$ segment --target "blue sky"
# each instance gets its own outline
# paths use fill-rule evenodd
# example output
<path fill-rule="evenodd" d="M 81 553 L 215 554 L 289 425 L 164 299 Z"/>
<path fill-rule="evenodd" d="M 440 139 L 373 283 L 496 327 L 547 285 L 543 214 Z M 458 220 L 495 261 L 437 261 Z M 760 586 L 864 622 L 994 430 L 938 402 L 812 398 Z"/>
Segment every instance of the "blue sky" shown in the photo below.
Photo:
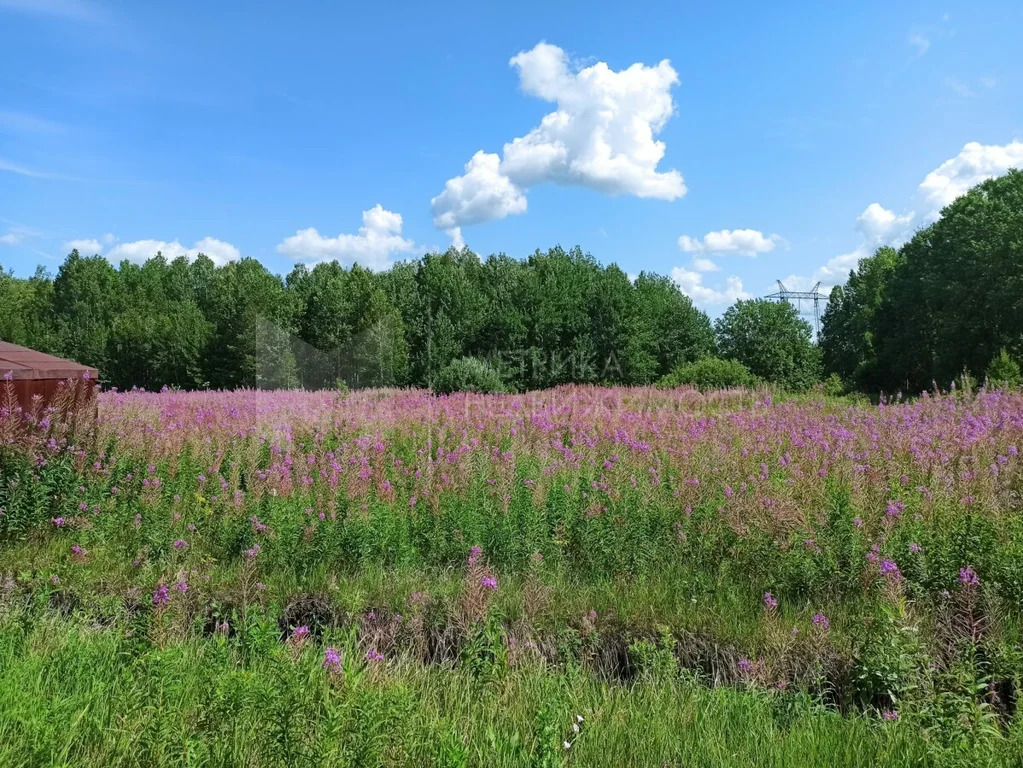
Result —
<path fill-rule="evenodd" d="M 780 277 L 793 286 L 839 282 L 858 257 L 882 242 L 898 243 L 966 187 L 1023 162 L 1022 4 L 1016 2 L 804 4 L 726 3 L 515 3 L 296 3 L 150 3 L 89 0 L 0 0 L 0 264 L 23 276 L 40 264 L 55 272 L 71 243 L 118 259 L 144 259 L 153 249 L 212 252 L 219 260 L 252 255 L 280 274 L 302 261 L 332 258 L 378 267 L 462 240 L 476 252 L 525 256 L 537 248 L 577 245 L 633 274 L 647 269 L 672 275 L 699 304 L 715 315 L 736 297 L 764 295 Z"/>

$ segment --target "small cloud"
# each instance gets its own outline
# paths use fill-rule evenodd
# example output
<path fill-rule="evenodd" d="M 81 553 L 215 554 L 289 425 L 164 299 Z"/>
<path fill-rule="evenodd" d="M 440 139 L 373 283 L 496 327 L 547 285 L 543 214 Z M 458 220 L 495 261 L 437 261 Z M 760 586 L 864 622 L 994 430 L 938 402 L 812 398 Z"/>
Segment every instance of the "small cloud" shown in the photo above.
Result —
<path fill-rule="evenodd" d="M 144 239 L 127 242 L 118 242 L 114 234 L 108 233 L 98 238 L 79 238 L 66 241 L 62 244 L 65 251 L 78 250 L 82 256 L 105 255 L 108 260 L 115 263 L 125 260 L 136 263 L 143 263 L 160 252 L 168 261 L 183 256 L 190 261 L 194 261 L 200 254 L 204 254 L 219 266 L 241 259 L 241 251 L 231 243 L 210 237 L 205 237 L 198 241 L 190 248 L 184 246 L 178 241 L 165 241 L 154 239 Z"/>
<path fill-rule="evenodd" d="M 976 94 L 972 88 L 964 81 L 959 78 L 952 76 L 945 77 L 945 86 L 961 97 L 964 98 L 973 98 Z"/>
<path fill-rule="evenodd" d="M 8 228 L 7 232 L 0 236 L 0 244 L 8 246 L 12 246 L 21 244 L 31 239 L 40 237 L 43 234 L 26 226 L 17 225 L 12 222 L 7 222 L 13 225 Z"/>
<path fill-rule="evenodd" d="M 63 249 L 67 252 L 75 250 L 84 255 L 101 255 L 104 249 L 99 240 L 92 238 L 86 238 L 82 239 L 75 239 L 67 241 L 63 243 Z"/>
<path fill-rule="evenodd" d="M 725 230 L 710 232 L 701 239 L 683 235 L 678 238 L 678 246 L 683 251 L 691 253 L 733 253 L 752 256 L 772 251 L 777 246 L 785 242 L 781 236 L 774 234 L 766 236 L 758 230 L 747 229 Z"/>
<path fill-rule="evenodd" d="M 922 33 L 917 32 L 909 34 L 908 42 L 916 51 L 917 57 L 922 56 L 927 52 L 931 45 L 930 39 Z"/>
<path fill-rule="evenodd" d="M 671 277 L 682 292 L 700 306 L 717 306 L 733 303 L 738 300 L 751 298 L 750 294 L 745 291 L 741 279 L 737 276 L 728 276 L 724 288 L 713 288 L 703 284 L 703 274 L 680 267 L 675 267 L 671 272 Z"/>
<path fill-rule="evenodd" d="M 400 214 L 384 209 L 378 204 L 362 214 L 363 225 L 359 229 L 357 234 L 340 234 L 335 237 L 324 237 L 314 228 L 301 229 L 276 246 L 279 253 L 305 263 L 314 263 L 336 260 L 344 264 L 357 263 L 374 270 L 390 268 L 392 254 L 413 252 L 418 249 L 413 241 L 402 236 L 403 221 Z M 454 242 L 464 245 L 459 227 L 447 227 Z"/>
<path fill-rule="evenodd" d="M 720 267 L 715 262 L 710 259 L 702 257 L 694 257 L 692 261 L 692 268 L 698 272 L 705 273 L 719 271 Z"/>

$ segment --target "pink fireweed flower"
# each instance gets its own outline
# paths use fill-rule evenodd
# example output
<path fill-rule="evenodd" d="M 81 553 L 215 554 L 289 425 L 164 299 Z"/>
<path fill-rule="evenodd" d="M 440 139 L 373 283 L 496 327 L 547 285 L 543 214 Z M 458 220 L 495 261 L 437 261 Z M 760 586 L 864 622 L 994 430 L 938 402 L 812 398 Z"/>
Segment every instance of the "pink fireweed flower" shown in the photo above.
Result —
<path fill-rule="evenodd" d="M 76 558 L 83 558 L 87 555 L 87 551 L 77 544 L 71 545 L 70 551 L 71 555 Z"/>
<path fill-rule="evenodd" d="M 979 577 L 972 567 L 960 568 L 959 583 L 966 586 L 979 585 Z"/>
<path fill-rule="evenodd" d="M 307 638 L 310 633 L 310 628 L 306 625 L 301 625 L 294 628 L 289 638 L 297 643 L 302 641 Z"/>
<path fill-rule="evenodd" d="M 894 721 L 899 719 L 899 715 L 897 711 L 891 710 L 887 710 L 882 713 L 882 719 L 889 721 Z"/>
<path fill-rule="evenodd" d="M 372 648 L 367 651 L 365 659 L 369 662 L 372 663 L 382 662 L 384 659 L 384 655 L 373 648 Z"/>
<path fill-rule="evenodd" d="M 826 616 L 821 612 L 817 612 L 812 618 L 812 623 L 823 631 L 828 631 L 830 628 L 830 622 Z"/>
<path fill-rule="evenodd" d="M 188 542 L 183 539 L 176 539 L 172 545 L 174 549 L 179 550 L 183 549 L 188 547 Z"/>
<path fill-rule="evenodd" d="M 480 582 L 482 587 L 488 590 L 497 590 L 498 586 L 498 583 L 495 577 L 491 576 L 483 576 Z"/>
<path fill-rule="evenodd" d="M 182 593 L 186 593 L 189 588 L 188 583 L 182 580 L 177 583 L 175 588 Z"/>
<path fill-rule="evenodd" d="M 888 502 L 886 509 L 886 516 L 891 517 L 899 517 L 905 509 L 905 503 L 897 500 L 892 500 Z"/>
<path fill-rule="evenodd" d="M 59 516 L 55 518 L 52 518 L 52 522 L 54 526 L 59 528 L 65 526 L 65 519 Z"/>
<path fill-rule="evenodd" d="M 342 660 L 340 652 L 335 647 L 327 647 L 324 651 L 324 659 L 322 665 L 322 669 L 329 671 L 340 671 L 342 668 Z"/>
<path fill-rule="evenodd" d="M 910 553 L 914 554 L 922 552 L 923 548 L 919 544 L 915 543 L 910 543 L 909 548 Z"/>
<path fill-rule="evenodd" d="M 482 556 L 482 551 L 481 547 L 477 546 L 473 546 L 470 551 L 467 562 L 469 566 L 475 566 Z"/>
<path fill-rule="evenodd" d="M 770 612 L 776 609 L 778 605 L 777 599 L 769 591 L 764 593 L 763 600 L 765 606 Z"/>
<path fill-rule="evenodd" d="M 899 581 L 902 576 L 898 566 L 895 562 L 889 559 L 882 559 L 880 566 L 880 574 L 891 581 Z"/>
<path fill-rule="evenodd" d="M 153 606 L 160 607 L 167 605 L 170 601 L 170 596 L 168 586 L 160 584 L 154 591 L 152 598 Z"/>
<path fill-rule="evenodd" d="M 245 551 L 244 556 L 248 559 L 253 559 L 260 553 L 261 549 L 260 544 L 254 544 L 251 548 Z"/>

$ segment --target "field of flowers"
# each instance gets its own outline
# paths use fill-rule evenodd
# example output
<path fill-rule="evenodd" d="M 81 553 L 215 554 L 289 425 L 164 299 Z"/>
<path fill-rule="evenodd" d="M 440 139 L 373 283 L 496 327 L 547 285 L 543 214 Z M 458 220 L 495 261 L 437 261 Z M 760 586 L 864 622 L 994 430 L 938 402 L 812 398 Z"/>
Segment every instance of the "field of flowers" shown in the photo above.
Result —
<path fill-rule="evenodd" d="M 56 410 L 25 415 L 0 393 L 0 765 L 848 765 L 1023 765 L 1023 718 L 1015 710 L 1023 663 L 1023 393 L 1003 391 L 940 394 L 881 405 L 762 392 L 568 387 L 522 395 L 433 395 L 421 391 L 103 393 L 96 405 L 66 401 Z"/>

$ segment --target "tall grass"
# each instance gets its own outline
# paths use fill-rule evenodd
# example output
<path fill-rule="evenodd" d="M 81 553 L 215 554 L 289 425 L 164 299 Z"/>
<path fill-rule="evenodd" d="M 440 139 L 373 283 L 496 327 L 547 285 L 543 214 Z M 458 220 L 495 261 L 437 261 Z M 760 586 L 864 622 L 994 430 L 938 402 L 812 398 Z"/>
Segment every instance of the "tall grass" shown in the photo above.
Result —
<path fill-rule="evenodd" d="M 8 398 L 0 417 L 0 765 L 324 764 L 563 765 L 1018 764 L 1023 520 L 1023 395 L 1006 391 L 927 396 L 915 402 L 871 405 L 809 397 L 774 401 L 770 392 L 565 388 L 526 395 L 436 397 L 415 391 L 103 394 L 94 424 L 71 402 L 25 414 Z"/>

